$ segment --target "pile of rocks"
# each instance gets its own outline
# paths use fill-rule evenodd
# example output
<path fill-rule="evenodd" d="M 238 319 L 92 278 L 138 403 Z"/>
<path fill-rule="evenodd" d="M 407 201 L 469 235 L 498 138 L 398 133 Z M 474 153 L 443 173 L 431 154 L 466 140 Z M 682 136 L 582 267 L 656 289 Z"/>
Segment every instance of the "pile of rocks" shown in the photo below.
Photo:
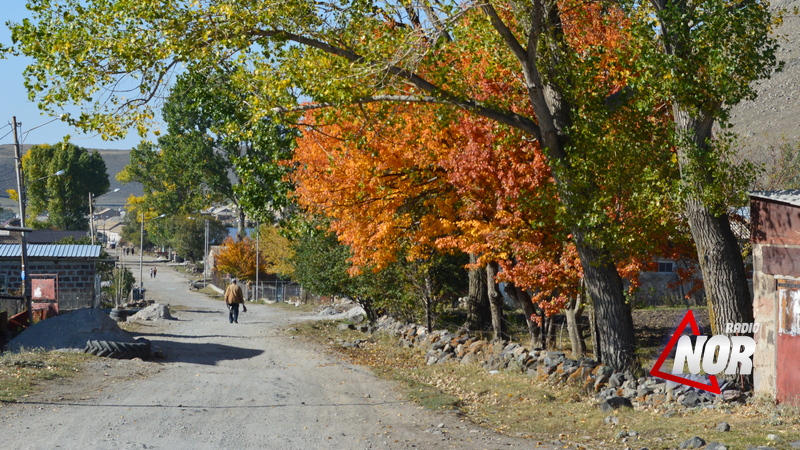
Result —
<path fill-rule="evenodd" d="M 84 308 L 41 321 L 28 328 L 8 344 L 7 351 L 20 351 L 24 349 L 42 349 L 49 350 L 64 349 L 83 350 L 86 346 L 88 340 L 110 341 L 128 343 L 136 343 L 135 338 L 129 333 L 121 329 L 117 323 L 100 309 Z"/>
<path fill-rule="evenodd" d="M 128 319 L 131 320 L 146 320 L 150 321 L 159 320 L 171 320 L 175 319 L 171 315 L 169 305 L 155 303 L 139 311 Z"/>
<path fill-rule="evenodd" d="M 615 372 L 612 368 L 588 358 L 570 359 L 563 352 L 529 349 L 517 343 L 491 342 L 463 333 L 452 333 L 446 330 L 438 330 L 428 333 L 424 326 L 400 323 L 388 316 L 383 316 L 376 322 L 376 330 L 387 332 L 399 336 L 398 345 L 418 348 L 424 351 L 428 365 L 439 364 L 451 361 L 463 364 L 478 364 L 490 371 L 507 371 L 525 374 L 530 377 L 556 384 L 577 386 L 585 392 L 594 394 L 603 412 L 626 406 L 639 409 L 663 407 L 671 409 L 679 405 L 687 408 L 702 407 L 715 407 L 721 404 L 747 401 L 748 394 L 722 384 L 722 394 L 718 395 L 652 377 L 636 377 L 629 372 Z"/>

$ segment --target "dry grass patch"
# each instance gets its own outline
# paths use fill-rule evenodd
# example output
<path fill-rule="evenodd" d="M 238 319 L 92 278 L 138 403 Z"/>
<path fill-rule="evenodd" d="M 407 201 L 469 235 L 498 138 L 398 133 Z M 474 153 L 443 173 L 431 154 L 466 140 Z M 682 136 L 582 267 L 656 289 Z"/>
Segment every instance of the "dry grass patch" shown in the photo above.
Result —
<path fill-rule="evenodd" d="M 37 385 L 44 381 L 51 380 L 57 378 L 73 376 L 81 371 L 82 365 L 93 356 L 78 352 L 52 351 L 28 351 L 16 353 L 6 352 L 0 356 L 0 402 L 14 402 L 34 391 Z"/>
<path fill-rule="evenodd" d="M 280 302 L 268 303 L 264 301 L 260 300 L 254 303 L 267 304 L 282 309 L 303 312 L 311 312 L 319 305 L 315 305 L 307 303 L 302 303 L 296 306 L 293 304 L 284 302 Z"/>
<path fill-rule="evenodd" d="M 355 363 L 371 367 L 379 376 L 403 382 L 407 388 L 406 395 L 427 407 L 457 409 L 473 422 L 510 435 L 528 437 L 535 443 L 558 439 L 580 447 L 610 449 L 627 448 L 674 449 L 687 439 L 697 435 L 708 442 L 716 441 L 727 445 L 729 449 L 746 449 L 764 444 L 776 449 L 789 449 L 791 442 L 800 440 L 800 409 L 774 405 L 770 401 L 758 400 L 749 405 L 731 406 L 719 409 L 658 409 L 639 411 L 624 409 L 609 413 L 601 413 L 594 398 L 568 386 L 556 386 L 532 379 L 522 374 L 503 372 L 493 374 L 478 366 L 450 363 L 427 366 L 421 350 L 397 346 L 397 339 L 384 334 L 368 336 L 354 331 L 339 331 L 335 322 L 316 322 L 297 325 L 295 333 L 329 345 Z M 364 340 L 359 348 L 343 348 L 341 343 Z M 717 432 L 717 425 L 722 422 L 730 423 L 731 432 Z M 769 433 L 781 437 L 779 442 L 767 441 Z M 616 417 L 616 424 L 605 422 L 608 416 Z"/>

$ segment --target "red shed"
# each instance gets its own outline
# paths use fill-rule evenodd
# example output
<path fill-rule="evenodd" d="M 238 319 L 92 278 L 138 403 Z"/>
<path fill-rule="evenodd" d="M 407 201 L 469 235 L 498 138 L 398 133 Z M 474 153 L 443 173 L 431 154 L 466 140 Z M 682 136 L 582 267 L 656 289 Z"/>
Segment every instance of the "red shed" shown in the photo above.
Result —
<path fill-rule="evenodd" d="M 754 356 L 754 380 L 756 392 L 765 393 L 774 397 L 777 401 L 800 405 L 800 190 L 762 191 L 751 193 L 751 240 L 753 247 L 753 266 L 754 316 L 761 329 L 755 336 L 757 346 Z"/>

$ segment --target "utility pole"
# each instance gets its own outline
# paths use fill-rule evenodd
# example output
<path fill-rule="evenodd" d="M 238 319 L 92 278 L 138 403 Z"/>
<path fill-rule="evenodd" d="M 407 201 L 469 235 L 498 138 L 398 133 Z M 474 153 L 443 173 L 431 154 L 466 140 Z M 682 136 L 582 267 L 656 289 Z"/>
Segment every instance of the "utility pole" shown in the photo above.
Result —
<path fill-rule="evenodd" d="M 15 146 L 15 155 L 17 182 L 17 191 L 20 219 L 20 227 L 24 229 L 25 209 L 25 201 L 24 180 L 21 159 L 21 150 L 17 130 L 21 124 L 17 123 L 16 116 L 13 116 L 12 123 Z M 21 295 L 25 302 L 28 313 L 28 324 L 33 326 L 33 320 L 32 303 L 30 298 L 27 294 L 26 282 L 27 250 L 27 245 L 26 236 L 24 231 L 20 231 L 21 276 Z"/>
<path fill-rule="evenodd" d="M 90 225 L 91 245 L 95 245 L 94 219 L 93 208 L 93 195 L 90 191 L 89 196 L 89 201 L 90 221 Z"/>
<path fill-rule="evenodd" d="M 205 229 L 204 262 L 203 283 L 203 287 L 206 288 L 207 286 L 206 278 L 208 269 L 209 244 L 209 222 L 207 218 L 205 221 Z"/>
<path fill-rule="evenodd" d="M 144 212 L 141 212 L 141 223 L 140 246 L 140 259 L 139 263 L 140 273 L 139 282 L 140 280 L 139 287 L 139 299 L 142 300 L 143 278 L 143 248 L 144 226 Z"/>
<path fill-rule="evenodd" d="M 253 301 L 257 301 L 258 299 L 259 271 L 260 273 L 259 259 L 260 237 L 260 222 L 257 222 L 256 231 L 256 256 L 255 279 L 255 292 L 253 296 Z"/>

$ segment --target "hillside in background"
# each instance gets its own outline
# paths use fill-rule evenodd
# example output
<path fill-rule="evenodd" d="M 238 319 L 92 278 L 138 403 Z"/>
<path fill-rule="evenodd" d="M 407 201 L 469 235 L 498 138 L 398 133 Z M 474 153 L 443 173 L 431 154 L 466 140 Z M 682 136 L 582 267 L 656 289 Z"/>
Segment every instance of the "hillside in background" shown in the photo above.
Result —
<path fill-rule="evenodd" d="M 761 164 L 766 164 L 766 169 L 771 171 L 776 149 L 786 143 L 797 147 L 800 140 L 800 17 L 794 9 L 800 7 L 800 0 L 776 0 L 772 2 L 773 8 L 781 8 L 787 10 L 783 24 L 778 28 L 777 33 L 781 47 L 778 52 L 778 57 L 784 64 L 783 70 L 757 85 L 758 96 L 757 100 L 744 102 L 734 107 L 731 120 L 740 138 L 741 154 L 751 161 Z"/>
<path fill-rule="evenodd" d="M 140 183 L 122 184 L 116 180 L 116 174 L 122 170 L 130 161 L 130 152 L 126 150 L 98 150 L 106 164 L 112 191 L 117 188 L 122 189 L 118 192 L 107 194 L 97 200 L 95 204 L 98 209 L 106 207 L 119 208 L 124 206 L 128 197 L 132 195 L 142 196 L 142 188 Z M 16 189 L 16 176 L 14 166 L 14 145 L 0 145 L 0 206 L 17 211 L 17 204 L 8 198 L 7 189 Z M 32 145 L 23 145 L 23 154 L 28 149 Z"/>

